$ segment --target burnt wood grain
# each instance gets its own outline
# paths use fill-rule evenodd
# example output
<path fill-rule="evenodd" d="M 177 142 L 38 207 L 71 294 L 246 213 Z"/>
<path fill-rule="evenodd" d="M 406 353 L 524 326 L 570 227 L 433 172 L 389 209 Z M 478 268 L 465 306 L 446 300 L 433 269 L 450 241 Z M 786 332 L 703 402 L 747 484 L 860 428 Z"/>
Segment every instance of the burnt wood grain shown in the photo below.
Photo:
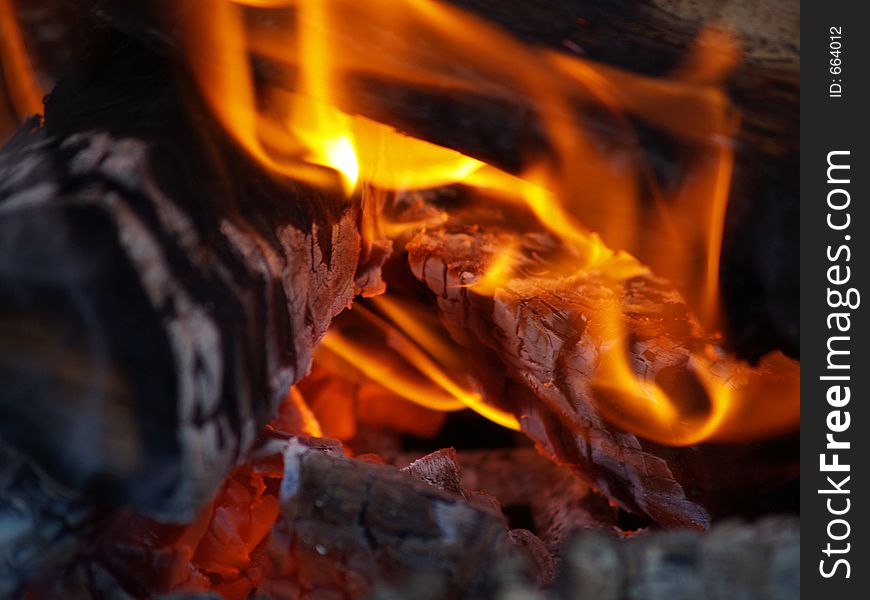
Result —
<path fill-rule="evenodd" d="M 641 513 L 666 526 L 706 528 L 714 516 L 743 511 L 797 475 L 797 456 L 792 435 L 765 443 L 703 443 L 682 447 L 666 447 L 619 428 L 603 416 L 601 404 L 614 400 L 594 384 L 603 352 L 628 336 L 628 363 L 639 378 L 692 398 L 691 382 L 696 381 L 690 357 L 710 343 L 677 291 L 666 281 L 647 274 L 614 284 L 601 270 L 560 273 L 562 242 L 537 229 L 532 220 L 474 208 L 467 213 L 456 211 L 445 225 L 420 232 L 404 246 L 411 271 L 428 290 L 451 337 L 468 351 L 469 371 L 492 403 L 516 413 L 524 431 L 551 457 L 574 468 L 590 484 L 631 511 Z M 515 274 L 489 291 L 476 290 L 473 284 L 482 278 L 494 256 L 504 251 L 508 239 L 519 256 Z M 736 381 L 766 376 L 723 356 L 718 361 L 717 371 Z M 620 333 L 607 326 L 602 315 L 614 304 L 623 308 Z"/>

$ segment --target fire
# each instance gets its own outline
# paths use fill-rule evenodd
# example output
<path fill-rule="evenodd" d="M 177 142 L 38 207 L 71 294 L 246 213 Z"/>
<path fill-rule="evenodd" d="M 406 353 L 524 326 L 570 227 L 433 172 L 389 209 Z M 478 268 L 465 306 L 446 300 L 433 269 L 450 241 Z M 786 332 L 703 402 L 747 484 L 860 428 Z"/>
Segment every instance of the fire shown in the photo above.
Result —
<path fill-rule="evenodd" d="M 352 320 L 350 324 L 362 328 L 351 334 L 347 333 L 348 319 L 327 333 L 323 340 L 317 358 L 319 364 L 334 365 L 336 356 L 349 364 L 334 369 L 337 375 L 345 376 L 349 365 L 404 399 L 435 410 L 450 411 L 468 408 L 507 428 L 519 430 L 519 423 L 514 415 L 486 403 L 480 394 L 461 383 L 463 376 L 461 366 L 457 361 L 459 355 L 439 333 L 440 328 L 425 319 L 415 319 L 415 308 L 384 298 L 374 298 L 374 304 L 394 320 L 398 327 L 360 304 L 351 309 L 362 318 Z M 379 335 L 385 335 L 385 343 L 372 343 Z"/>
<path fill-rule="evenodd" d="M 603 355 L 592 386 L 598 400 L 597 407 L 606 419 L 629 431 L 641 432 L 648 439 L 667 445 L 684 446 L 710 440 L 725 442 L 745 442 L 788 432 L 799 423 L 799 408 L 794 401 L 799 397 L 799 366 L 777 351 L 764 358 L 758 370 L 728 361 L 710 344 L 701 351 L 688 357 L 689 373 L 697 379 L 694 390 L 691 385 L 679 395 L 666 392 L 655 380 L 647 380 L 637 374 L 628 361 L 624 347 L 610 348 Z M 607 325 L 619 327 L 619 316 L 610 313 L 606 320 Z M 759 409 L 763 400 L 764 410 Z"/>
<path fill-rule="evenodd" d="M 719 329 L 719 261 L 739 120 L 724 91 L 725 82 L 740 60 L 740 48 L 732 34 L 712 28 L 704 30 L 682 64 L 666 77 L 653 78 L 522 43 L 489 22 L 437 0 L 204 0 L 176 14 L 191 75 L 214 116 L 249 154 L 273 174 L 333 189 L 350 199 L 363 185 L 399 193 L 461 183 L 484 201 L 523 205 L 570 250 L 568 259 L 555 270 L 560 282 L 595 271 L 619 286 L 640 275 L 653 273 L 674 283 L 707 330 Z M 702 411 L 676 393 L 644 380 L 627 359 L 631 332 L 622 330 L 624 307 L 615 302 L 601 308 L 597 326 L 616 332 L 614 347 L 604 349 L 594 383 L 601 413 L 617 425 L 664 444 L 683 445 L 708 440 L 758 439 L 793 428 L 798 420 L 798 364 L 780 355 L 768 356 L 757 370 L 723 358 L 714 340 L 687 359 L 708 404 Z M 430 323 L 389 295 L 353 309 L 348 327 L 337 327 L 326 336 L 318 355 L 318 363 L 354 369 L 404 398 L 444 412 L 468 407 L 507 427 L 519 428 L 516 417 L 493 405 L 473 389 L 440 325 Z M 544 131 L 548 147 L 546 155 L 534 154 L 516 174 L 400 131 L 380 114 L 377 119 L 349 82 L 367 80 L 503 99 L 529 106 Z M 677 182 L 664 186 L 656 180 L 631 121 L 648 123 L 685 146 L 685 169 Z M 513 242 L 508 238 L 482 278 L 468 282 L 470 292 L 491 296 L 509 282 L 534 276 L 518 272 Z M 379 223 L 377 230 L 393 237 L 434 224 L 429 220 L 414 224 Z M 769 409 L 745 416 L 754 399 L 773 394 Z M 579 106 L 593 111 L 604 132 L 591 128 Z M 367 215 L 366 230 L 375 228 Z"/>
<path fill-rule="evenodd" d="M 7 125 L 4 121 L 9 121 L 8 128 L 11 129 L 12 123 L 26 116 L 43 113 L 42 99 L 44 94 L 30 61 L 24 41 L 11 0 L 0 0 L 0 141 L 5 140 Z M 8 93 L 9 107 L 3 107 L 4 91 Z"/>

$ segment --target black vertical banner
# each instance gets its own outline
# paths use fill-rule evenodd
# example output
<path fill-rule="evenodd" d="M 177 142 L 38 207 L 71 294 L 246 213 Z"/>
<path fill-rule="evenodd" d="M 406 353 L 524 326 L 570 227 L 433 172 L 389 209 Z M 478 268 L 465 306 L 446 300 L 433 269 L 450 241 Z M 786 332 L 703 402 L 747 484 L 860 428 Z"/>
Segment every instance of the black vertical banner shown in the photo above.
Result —
<path fill-rule="evenodd" d="M 864 3 L 847 0 L 802 2 L 801 49 L 801 449 L 802 592 L 805 598 L 856 599 L 870 597 L 870 505 L 867 497 L 870 457 L 870 333 L 868 329 L 870 254 L 870 144 L 868 128 L 870 121 L 870 21 L 862 17 Z"/>

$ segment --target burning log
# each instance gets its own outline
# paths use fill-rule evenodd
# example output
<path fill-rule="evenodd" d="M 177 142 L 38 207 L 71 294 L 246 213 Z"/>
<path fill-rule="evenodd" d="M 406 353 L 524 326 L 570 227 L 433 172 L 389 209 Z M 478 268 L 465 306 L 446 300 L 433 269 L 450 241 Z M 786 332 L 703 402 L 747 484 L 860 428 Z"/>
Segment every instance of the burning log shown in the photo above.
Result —
<path fill-rule="evenodd" d="M 796 474 L 796 464 L 777 464 L 776 451 L 759 453 L 772 459 L 769 465 L 755 459 L 757 447 L 748 440 L 768 426 L 768 434 L 786 433 L 798 418 L 794 401 L 798 376 L 794 366 L 757 370 L 720 356 L 698 368 L 709 346 L 679 295 L 668 284 L 644 271 L 625 278 L 617 265 L 565 273 L 561 243 L 534 228 L 521 234 L 504 224 L 529 222 L 521 217 L 493 222 L 474 210 L 470 216 L 455 213 L 451 223 L 416 235 L 406 246 L 410 269 L 434 296 L 448 332 L 468 353 L 470 369 L 489 401 L 516 414 L 524 431 L 550 456 L 575 468 L 579 475 L 627 509 L 647 515 L 662 525 L 705 528 L 713 515 L 739 510 Z M 495 257 L 513 255 L 515 263 L 493 280 Z M 700 432 L 707 431 L 741 443 L 699 444 L 707 439 Z M 676 414 L 658 414 L 649 406 L 666 406 L 676 401 Z M 632 398 L 660 393 L 657 402 Z"/>
<path fill-rule="evenodd" d="M 132 8 L 113 0 L 75 0 L 109 22 L 47 100 L 44 124 L 29 122 L 0 156 L 0 376 L 10 384 L 0 397 L 0 440 L 93 504 L 126 505 L 180 525 L 151 522 L 128 544 L 98 546 L 102 559 L 73 572 L 110 596 L 138 566 L 169 567 L 166 590 L 213 589 L 240 599 L 255 590 L 287 598 L 310 592 L 328 596 L 490 594 L 504 583 L 492 566 L 513 563 L 516 546 L 533 560 L 540 583 L 552 577 L 553 563 L 547 548 L 531 532 L 508 531 L 493 499 L 464 489 L 451 451 L 431 455 L 402 474 L 382 465 L 291 445 L 283 473 L 244 464 L 225 479 L 311 362 L 313 350 L 334 317 L 357 295 L 383 292 L 380 271 L 397 231 L 419 233 L 405 244 L 415 302 L 435 304 L 455 343 L 424 342 L 388 322 L 386 303 L 350 314 L 381 330 L 382 354 L 348 346 L 358 323 L 337 330 L 325 348 L 361 372 L 345 405 L 373 401 L 386 413 L 359 423 L 421 433 L 437 429 L 443 411 L 470 407 L 506 427 L 524 430 L 552 458 L 567 463 L 614 502 L 668 526 L 707 527 L 712 517 L 736 511 L 792 476 L 797 368 L 780 354 L 753 367 L 724 353 L 721 339 L 700 326 L 737 330 L 733 313 L 718 314 L 719 282 L 750 281 L 753 330 L 749 340 L 729 339 L 752 359 L 795 340 L 794 313 L 779 319 L 764 301 L 784 295 L 795 278 L 789 257 L 771 251 L 759 267 L 755 242 L 771 233 L 753 223 L 778 223 L 771 237 L 791 242 L 777 216 L 790 210 L 796 195 L 776 177 L 795 162 L 797 138 L 785 135 L 796 93 L 792 63 L 781 69 L 755 57 L 740 69 L 736 35 L 699 27 L 642 2 L 606 2 L 591 11 L 620 42 L 614 58 L 602 65 L 611 43 L 577 23 L 582 45 L 546 30 L 529 46 L 485 21 L 440 2 L 300 0 L 266 8 L 220 0 Z M 400 190 L 439 189 L 463 183 L 474 208 L 445 193 L 435 219 L 381 223 L 383 199 Z M 419 369 L 432 392 L 415 397 L 378 362 L 390 353 Z M 295 394 L 281 420 L 293 430 L 327 411 L 336 383 L 328 373 L 322 404 L 309 411 Z M 34 507 L 52 506 L 54 489 L 0 486 L 0 498 L 34 493 Z M 757 103 L 746 96 L 772 85 L 785 103 Z M 639 74 L 614 68 L 639 52 L 647 57 Z M 597 17 L 635 13 L 648 17 L 652 27 Z M 766 220 L 752 219 L 756 199 L 775 196 Z M 399 397 L 418 401 L 430 412 L 390 410 Z M 746 128 L 740 130 L 726 86 L 730 75 Z M 340 416 L 327 426 L 351 437 L 357 425 Z M 546 527 L 549 545 L 565 538 L 566 527 Z M 528 10 L 550 16 L 562 9 L 544 1 Z M 768 396 L 771 410 L 755 411 L 751 400 Z M 575 507 L 563 507 L 574 520 L 590 516 Z M 25 552 L 45 546 L 39 534 Z M 736 254 L 722 238 L 742 244 Z"/>
<path fill-rule="evenodd" d="M 360 242 L 360 204 L 301 185 L 273 180 L 239 154 L 216 129 L 185 102 L 169 64 L 138 45 L 113 37 L 98 39 L 47 100 L 44 126 L 31 120 L 0 153 L 0 340 L 0 373 L 5 385 L 0 397 L 0 437 L 38 462 L 50 476 L 103 502 L 122 503 L 172 519 L 189 519 L 218 486 L 286 396 L 290 385 L 308 372 L 312 350 L 335 314 L 349 304 L 355 293 L 379 288 L 378 261 L 369 262 Z"/>
<path fill-rule="evenodd" d="M 718 25 L 733 30 L 746 58 L 728 81 L 729 96 L 740 115 L 741 127 L 734 144 L 733 191 L 725 218 L 721 267 L 727 347 L 754 361 L 776 347 L 795 357 L 798 351 L 797 247 L 792 231 L 797 227 L 798 188 L 787 175 L 797 169 L 799 76 L 798 13 L 792 3 L 770 0 L 761 3 L 648 0 L 581 3 L 457 0 L 451 3 L 483 17 L 483 25 L 497 24 L 514 35 L 494 40 L 486 35 L 473 50 L 464 48 L 474 41 L 410 36 L 393 46 L 396 38 L 380 20 L 351 18 L 357 8 L 332 0 L 336 15 L 348 14 L 334 36 L 326 35 L 344 90 L 328 100 L 348 114 L 362 115 L 518 174 L 555 149 L 553 130 L 569 128 L 560 112 L 581 114 L 582 124 L 600 145 L 643 153 L 662 189 L 672 188 L 687 177 L 682 158 L 704 153 L 697 142 L 710 136 L 731 137 L 731 132 L 710 132 L 720 100 L 698 111 L 692 106 L 702 97 L 711 100 L 706 84 L 723 76 L 735 49 L 691 46 L 704 25 Z M 627 240 L 607 222 L 615 218 L 621 230 L 627 220 L 625 206 L 604 202 L 577 214 L 589 229 L 601 233 L 608 245 L 628 250 L 665 277 L 663 266 L 701 253 L 698 247 L 670 247 L 674 224 L 670 218 L 658 219 L 660 207 L 648 198 L 638 210 L 635 236 Z M 187 18 L 209 20 L 213 11 L 180 10 L 176 2 L 155 10 L 112 0 L 69 0 L 90 18 L 172 54 L 190 41 L 177 24 Z M 298 55 L 286 46 L 287 33 L 273 12 L 245 11 L 245 20 L 255 27 L 249 36 L 256 78 L 284 93 L 291 92 L 302 65 Z M 561 78 L 581 59 L 593 67 L 594 77 L 571 92 L 563 103 L 540 102 L 536 75 L 555 66 Z M 506 52 L 518 39 L 532 43 L 540 57 L 521 53 L 504 72 L 474 60 L 464 75 L 449 67 L 453 56 L 460 65 L 462 52 Z M 633 124 L 642 125 L 636 135 L 596 105 L 599 84 L 613 79 L 618 90 L 616 100 Z M 677 86 L 659 96 L 662 86 L 638 77 L 623 78 L 613 66 L 653 78 L 672 77 Z M 681 231 L 698 228 L 699 216 L 691 212 L 675 225 Z M 444 65 L 430 65 L 428 43 L 445 53 Z M 706 71 L 685 54 L 695 50 L 713 60 Z M 219 55 L 218 49 L 201 46 L 195 54 Z M 384 44 L 391 50 L 369 58 L 369 51 Z M 675 149 L 673 137 L 688 138 L 689 146 Z M 516 78 L 512 73 L 520 64 L 532 74 Z M 214 26 L 228 35 L 232 29 L 215 19 Z M 585 158 L 561 157 L 580 168 Z M 214 95 L 224 98 L 211 77 Z M 598 190 L 614 186 L 603 180 Z M 685 296 L 681 280 L 673 281 Z M 576 80 L 560 83 L 577 88 Z M 623 153 L 611 162 L 628 160 Z M 356 28 L 345 35 L 340 27 Z"/>
<path fill-rule="evenodd" d="M 449 0 L 451 4 L 467 10 L 511 32 L 516 38 L 644 74 L 660 74 L 677 65 L 701 27 L 710 23 L 735 30 L 747 57 L 736 78 L 735 87 L 739 108 L 746 112 L 753 140 L 778 154 L 795 149 L 798 141 L 793 125 L 798 105 L 799 63 L 799 9 L 787 0 L 770 0 L 749 4 L 735 0 L 687 2 L 676 0 L 613 0 L 565 4 L 556 0 L 529 2 L 522 0 Z M 521 140 L 536 137 L 526 129 L 533 125 L 522 105 L 528 101 L 506 86 L 488 97 L 474 94 L 460 96 L 445 88 L 438 94 L 432 90 L 408 89 L 382 82 L 377 86 L 354 85 L 367 109 L 407 123 L 402 129 L 420 134 L 441 144 L 484 157 L 502 165 L 517 164 L 519 150 L 527 146 Z M 150 45 L 165 48 L 177 43 L 176 32 L 165 31 L 153 6 L 133 7 L 117 0 L 60 0 L 60 9 L 113 28 Z M 453 120 L 476 123 L 490 135 L 476 135 Z M 172 12 L 172 5 L 160 8 Z"/>

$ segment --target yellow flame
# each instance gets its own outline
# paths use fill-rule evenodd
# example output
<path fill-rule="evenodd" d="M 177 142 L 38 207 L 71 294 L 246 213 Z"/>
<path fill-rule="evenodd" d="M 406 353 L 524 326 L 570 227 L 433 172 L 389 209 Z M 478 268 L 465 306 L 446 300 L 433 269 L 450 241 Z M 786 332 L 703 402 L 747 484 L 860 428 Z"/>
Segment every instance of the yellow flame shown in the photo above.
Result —
<path fill-rule="evenodd" d="M 719 261 L 733 165 L 733 139 L 740 122 L 722 86 L 741 58 L 736 38 L 724 30 L 704 29 L 682 65 L 667 77 L 649 77 L 522 43 L 493 24 L 453 6 L 432 0 L 202 0 L 181 16 L 183 39 L 191 73 L 216 118 L 251 156 L 274 174 L 356 195 L 362 185 L 393 191 L 422 190 L 461 182 L 480 198 L 523 206 L 567 248 L 563 264 L 554 265 L 549 279 L 525 273 L 518 239 L 507 239 L 487 257 L 487 270 L 467 285 L 470 293 L 490 295 L 514 281 L 532 282 L 528 290 L 596 273 L 617 287 L 651 270 L 675 283 L 706 326 L 719 327 Z M 615 301 L 599 310 L 598 321 L 617 342 L 602 352 L 594 384 L 601 413 L 614 422 L 656 441 L 679 445 L 743 435 L 768 435 L 794 425 L 799 375 L 792 361 L 773 357 L 760 369 L 713 357 L 711 347 L 685 357 L 696 380 L 697 403 L 638 375 L 629 360 L 631 331 L 623 331 L 626 309 Z M 389 115 L 376 114 L 349 82 L 362 80 L 451 93 L 471 93 L 528 107 L 544 131 L 547 152 L 533 152 L 517 175 L 400 131 Z M 517 428 L 516 418 L 484 402 L 478 394 L 457 383 L 456 353 L 432 334 L 438 326 L 416 322 L 419 314 L 393 300 L 377 300 L 375 306 L 390 322 L 362 310 L 365 320 L 388 338 L 401 357 L 372 352 L 363 340 L 337 330 L 328 333 L 322 346 L 405 398 L 442 411 L 468 406 L 505 426 Z M 685 145 L 686 174 L 666 189 L 656 181 L 631 121 L 641 120 Z M 364 234 L 396 237 L 447 221 L 446 212 L 411 223 L 364 223 Z M 760 391 L 777 397 L 757 426 L 737 427 L 751 396 Z M 592 108 L 602 131 L 589 126 L 577 107 Z M 271 67 L 255 75 L 251 66 L 254 56 Z M 252 11 L 273 11 L 268 19 L 251 19 Z M 783 393 L 775 393 L 766 381 L 780 381 Z"/>
<path fill-rule="evenodd" d="M 342 174 L 345 192 L 349 195 L 354 191 L 359 175 L 359 167 L 350 126 L 350 118 L 333 107 L 336 103 L 333 77 L 335 73 L 330 61 L 331 53 L 325 33 L 330 30 L 330 12 L 322 0 L 299 0 L 297 14 L 299 21 L 299 53 L 307 58 L 300 66 L 299 84 L 300 96 L 295 97 L 296 103 L 288 125 L 309 149 L 308 161 L 335 169 Z"/>
<path fill-rule="evenodd" d="M 739 365 L 721 365 L 702 354 L 693 354 L 688 359 L 689 372 L 697 377 L 698 389 L 684 394 L 695 397 L 696 406 L 686 403 L 692 398 L 678 398 L 665 392 L 658 383 L 640 378 L 629 365 L 622 347 L 614 348 L 602 357 L 593 386 L 599 400 L 597 406 L 606 419 L 629 431 L 642 431 L 643 437 L 659 443 L 675 446 L 693 445 L 704 441 L 739 442 L 751 441 L 785 433 L 799 426 L 800 416 L 799 403 L 792 400 L 799 394 L 800 373 L 797 363 L 778 352 L 766 356 L 758 370 Z M 722 367 L 733 372 L 717 372 Z"/>
<path fill-rule="evenodd" d="M 562 264 L 554 265 L 548 279 L 524 273 L 519 241 L 507 238 L 490 254 L 484 274 L 467 284 L 471 293 L 493 295 L 512 282 L 523 281 L 538 289 L 596 272 L 617 286 L 650 270 L 622 248 L 635 248 L 644 235 L 642 212 L 644 189 L 659 203 L 658 230 L 675 232 L 650 243 L 661 247 L 663 260 L 648 256 L 655 272 L 681 284 L 689 302 L 707 326 L 719 327 L 719 263 L 734 157 L 733 138 L 740 123 L 722 86 L 741 58 L 735 37 L 723 30 L 704 29 L 683 64 L 668 77 L 653 78 L 521 43 L 491 24 L 457 8 L 431 0 L 200 0 L 195 7 L 178 13 L 189 67 L 205 102 L 220 123 L 252 157 L 275 174 L 355 195 L 363 183 L 384 190 L 418 190 L 462 183 L 493 199 L 523 205 L 571 250 Z M 692 392 L 676 392 L 640 375 L 629 360 L 631 331 L 625 331 L 624 307 L 613 301 L 599 309 L 599 324 L 616 343 L 602 350 L 593 383 L 600 412 L 612 422 L 661 443 L 684 445 L 702 441 L 755 439 L 793 429 L 799 419 L 799 366 L 778 353 L 766 357 L 758 369 L 720 357 L 711 345 L 686 356 L 688 371 L 697 379 Z M 513 175 L 456 151 L 402 133 L 392 125 L 363 116 L 366 106 L 343 85 L 350 77 L 367 77 L 425 88 L 474 93 L 529 105 L 541 124 L 552 152 Z M 365 341 L 331 330 L 322 346 L 399 395 L 439 411 L 470 408 L 507 427 L 518 429 L 516 417 L 487 403 L 480 395 L 461 384 L 461 359 L 424 312 L 390 297 L 373 301 L 389 322 L 366 310 L 357 310 L 372 327 L 386 335 L 397 357 L 374 356 Z M 16 116 L 41 112 L 43 93 L 31 64 L 10 0 L 0 0 L 0 64 Z M 654 181 L 628 117 L 639 119 L 695 148 L 688 173 L 673 191 L 662 190 Z M 610 148 L 574 114 L 574 105 L 595 106 L 619 143 Z M 447 212 L 417 222 L 384 224 L 378 232 L 393 237 L 446 222 Z M 252 55 L 272 61 L 285 70 L 268 78 L 253 72 Z M 289 18 L 247 19 L 250 10 L 270 10 Z M 767 398 L 762 411 L 753 403 Z"/>
<path fill-rule="evenodd" d="M 707 229 L 706 264 L 705 295 L 704 310 L 709 320 L 718 320 L 719 292 L 719 269 L 724 228 L 733 164 L 733 150 L 729 148 L 719 147 L 711 199 L 711 215 Z"/>
<path fill-rule="evenodd" d="M 517 255 L 518 249 L 515 243 L 507 243 L 499 249 L 499 253 L 491 258 L 482 276 L 469 286 L 478 294 L 493 296 L 497 290 L 504 287 L 514 277 L 517 264 L 519 260 Z"/>
<path fill-rule="evenodd" d="M 453 363 L 456 354 L 447 350 L 445 345 L 437 341 L 434 333 L 418 323 L 409 327 L 408 331 L 401 331 L 391 324 L 360 305 L 355 305 L 351 311 L 360 315 L 375 330 L 386 335 L 390 346 L 397 355 L 390 356 L 374 351 L 372 333 L 352 337 L 333 327 L 322 340 L 322 347 L 345 360 L 370 378 L 397 395 L 427 408 L 444 411 L 451 411 L 468 408 L 505 427 L 518 430 L 519 424 L 515 416 L 505 411 L 486 403 L 480 394 L 458 384 L 423 348 Z M 411 317 L 400 304 L 381 301 L 380 306 L 386 306 L 388 311 L 402 323 L 409 324 Z"/>

